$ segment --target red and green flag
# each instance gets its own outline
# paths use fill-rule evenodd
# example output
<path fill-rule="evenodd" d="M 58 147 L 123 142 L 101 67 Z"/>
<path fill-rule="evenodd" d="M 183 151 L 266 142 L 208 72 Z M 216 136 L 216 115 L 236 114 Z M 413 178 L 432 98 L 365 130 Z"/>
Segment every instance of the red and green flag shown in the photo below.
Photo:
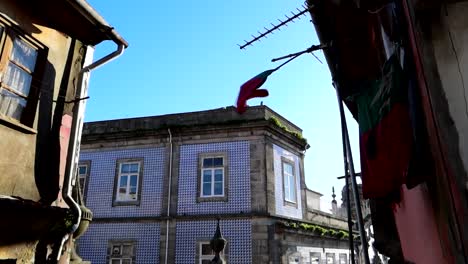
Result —
<path fill-rule="evenodd" d="M 257 97 L 265 97 L 269 95 L 268 90 L 264 89 L 259 89 L 265 82 L 270 74 L 277 70 L 278 68 L 262 72 L 245 83 L 240 87 L 240 91 L 237 100 L 236 107 L 238 113 L 243 113 L 246 109 L 248 100 Z"/>
<path fill-rule="evenodd" d="M 401 68 L 398 58 L 394 55 L 384 65 L 382 78 L 365 86 L 360 93 L 352 98 L 358 109 L 358 119 L 360 135 L 360 144 L 362 179 L 363 194 L 364 198 L 382 198 L 400 190 L 402 184 L 405 183 L 412 155 L 413 143 L 412 129 L 408 104 L 408 83 Z"/>

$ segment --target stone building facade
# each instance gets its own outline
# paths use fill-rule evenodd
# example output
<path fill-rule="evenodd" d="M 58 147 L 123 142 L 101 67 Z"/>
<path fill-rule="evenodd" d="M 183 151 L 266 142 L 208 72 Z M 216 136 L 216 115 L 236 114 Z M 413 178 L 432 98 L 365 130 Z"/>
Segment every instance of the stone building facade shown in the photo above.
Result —
<path fill-rule="evenodd" d="M 85 123 L 83 134 L 80 161 L 81 180 L 87 205 L 94 213 L 94 219 L 88 231 L 79 241 L 79 254 L 95 263 L 208 263 L 213 257 L 208 244 L 215 231 L 216 221 L 219 217 L 222 233 L 227 241 L 223 254 L 228 263 L 348 263 L 347 239 L 336 234 L 344 234 L 345 222 L 336 218 L 336 224 L 310 221 L 315 213 L 307 205 L 303 162 L 305 150 L 309 147 L 299 128 L 266 106 L 249 107 L 246 113 L 240 115 L 231 107 L 199 112 Z M 331 260 L 333 255 L 334 262 L 315 262 L 316 258 Z M 333 216 L 322 215 L 323 220 Z"/>

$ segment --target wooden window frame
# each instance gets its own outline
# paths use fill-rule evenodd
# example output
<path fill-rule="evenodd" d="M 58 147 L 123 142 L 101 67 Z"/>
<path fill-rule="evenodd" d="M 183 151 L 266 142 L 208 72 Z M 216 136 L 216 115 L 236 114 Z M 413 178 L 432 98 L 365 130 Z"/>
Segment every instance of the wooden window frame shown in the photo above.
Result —
<path fill-rule="evenodd" d="M 37 133 L 33 128 L 36 115 L 37 107 L 42 80 L 47 59 L 47 55 L 48 51 L 47 47 L 36 39 L 26 33 L 13 21 L 1 14 L 0 15 L 0 25 L 3 29 L 2 33 L 0 36 L 0 89 L 4 89 L 9 92 L 19 96 L 26 100 L 26 105 L 21 114 L 21 118 L 19 119 L 0 113 L 0 121 L 5 125 L 27 133 Z M 11 54 L 13 50 L 15 39 L 19 39 L 24 42 L 29 46 L 37 51 L 37 54 L 35 62 L 34 71 L 32 72 L 22 66 L 15 63 L 14 64 L 31 75 L 32 80 L 29 89 L 29 93 L 26 95 L 20 95 L 13 87 L 9 87 L 3 82 L 3 77 L 6 72 L 10 59 Z"/>
<path fill-rule="evenodd" d="M 312 258 L 313 258 L 317 257 L 317 256 L 315 256 L 313 255 L 318 254 L 318 258 L 318 263 L 316 264 L 320 264 L 323 263 L 322 260 L 322 254 L 319 252 L 313 251 L 309 253 L 310 255 L 310 261 L 312 264 Z"/>
<path fill-rule="evenodd" d="M 119 206 L 134 205 L 139 206 L 141 201 L 142 185 L 143 180 L 144 162 L 144 158 L 126 158 L 124 159 L 119 159 L 116 161 L 115 172 L 114 184 L 112 200 L 112 206 Z M 121 165 L 127 163 L 139 163 L 139 168 L 137 186 L 137 200 L 117 200 L 118 191 L 120 179 L 120 171 Z"/>

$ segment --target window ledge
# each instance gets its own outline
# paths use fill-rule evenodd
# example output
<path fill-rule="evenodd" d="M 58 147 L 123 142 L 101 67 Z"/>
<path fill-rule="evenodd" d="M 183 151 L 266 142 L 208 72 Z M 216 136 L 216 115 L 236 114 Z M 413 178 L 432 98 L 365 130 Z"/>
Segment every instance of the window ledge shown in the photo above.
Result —
<path fill-rule="evenodd" d="M 287 201 L 289 200 L 284 200 L 284 206 L 289 206 L 298 208 L 298 206 L 297 202 Z"/>
<path fill-rule="evenodd" d="M 138 206 L 140 205 L 140 201 L 139 200 L 137 201 L 113 201 L 112 207 L 116 206 Z"/>
<path fill-rule="evenodd" d="M 37 130 L 31 128 L 18 122 L 17 120 L 7 116 L 3 114 L 0 114 L 0 124 L 2 124 L 13 129 L 20 131 L 24 133 L 31 134 L 37 134 Z"/>
<path fill-rule="evenodd" d="M 198 203 L 203 202 L 226 202 L 228 201 L 227 196 L 215 196 L 211 197 L 197 197 L 197 201 Z"/>

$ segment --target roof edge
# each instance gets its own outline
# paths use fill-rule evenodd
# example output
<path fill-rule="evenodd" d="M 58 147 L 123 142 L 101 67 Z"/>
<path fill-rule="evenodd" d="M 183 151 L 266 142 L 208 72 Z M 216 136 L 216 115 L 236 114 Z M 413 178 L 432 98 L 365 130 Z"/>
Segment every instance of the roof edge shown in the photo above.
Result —
<path fill-rule="evenodd" d="M 117 44 L 120 44 L 127 48 L 129 44 L 123 37 L 121 37 L 119 33 L 107 22 L 105 20 L 94 8 L 92 8 L 90 4 L 83 0 L 65 0 L 70 4 L 87 19 L 92 23 L 99 27 L 101 31 L 109 37 L 113 41 Z"/>

